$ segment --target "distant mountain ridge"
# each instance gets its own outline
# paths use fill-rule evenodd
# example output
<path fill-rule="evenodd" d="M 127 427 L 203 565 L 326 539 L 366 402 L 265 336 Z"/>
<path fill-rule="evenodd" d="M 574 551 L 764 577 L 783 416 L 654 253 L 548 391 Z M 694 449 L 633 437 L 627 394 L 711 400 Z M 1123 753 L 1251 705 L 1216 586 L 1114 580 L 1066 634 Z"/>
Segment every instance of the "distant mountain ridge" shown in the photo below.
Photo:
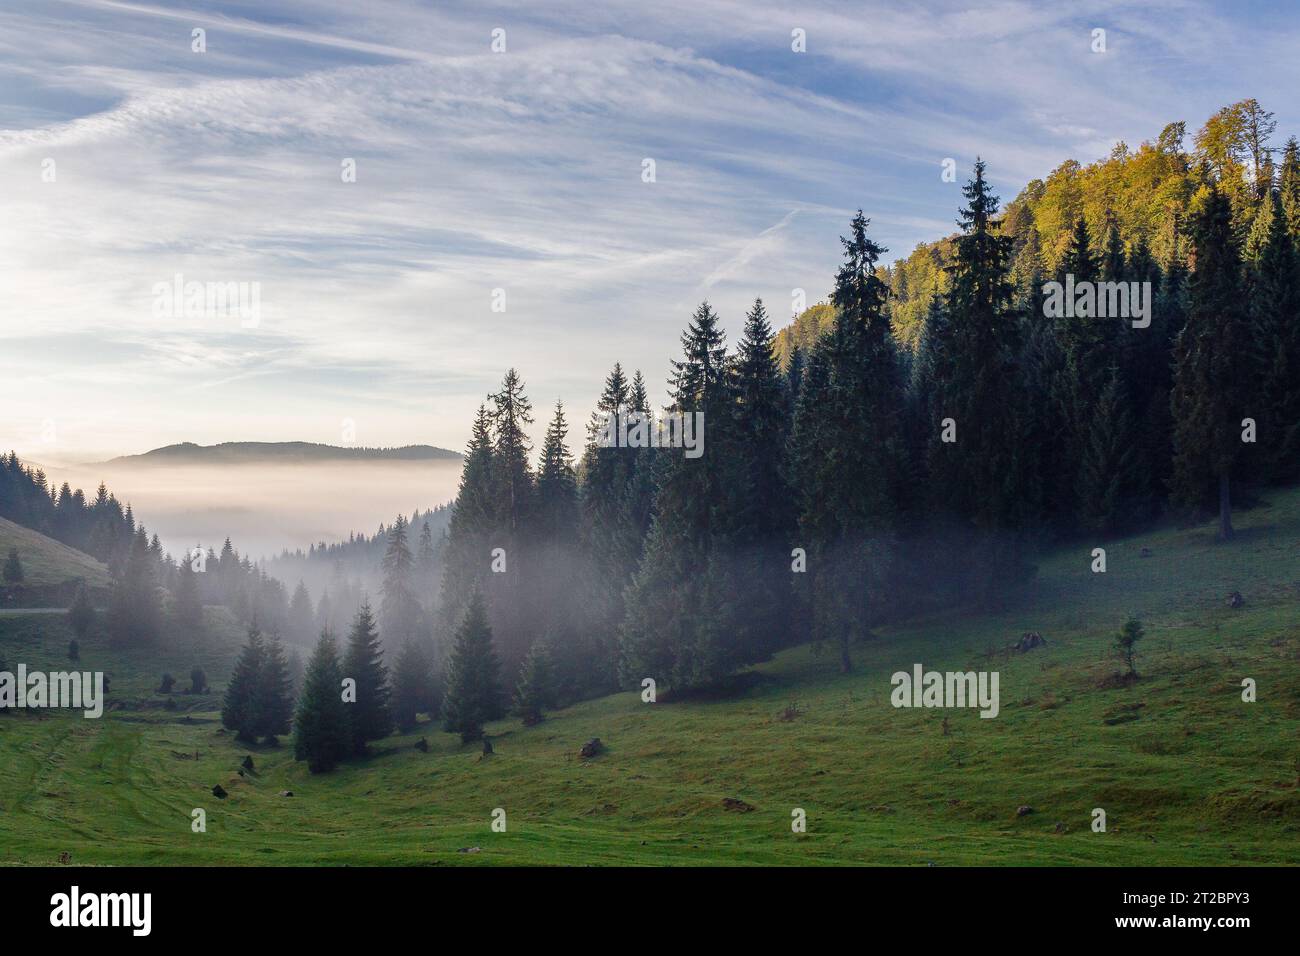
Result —
<path fill-rule="evenodd" d="M 206 446 L 190 442 L 168 445 L 137 455 L 120 456 L 98 464 L 216 464 L 283 463 L 340 461 L 459 461 L 462 456 L 458 452 L 427 445 L 412 445 L 397 447 L 345 447 L 309 442 L 293 441 L 289 442 L 227 442 Z"/>

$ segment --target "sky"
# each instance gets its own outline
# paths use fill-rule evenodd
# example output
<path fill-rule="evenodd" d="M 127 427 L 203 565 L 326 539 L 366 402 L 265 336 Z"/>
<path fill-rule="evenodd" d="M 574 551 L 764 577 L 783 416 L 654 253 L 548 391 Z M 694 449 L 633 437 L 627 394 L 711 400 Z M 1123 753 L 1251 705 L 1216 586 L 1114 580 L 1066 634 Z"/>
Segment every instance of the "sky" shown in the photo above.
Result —
<path fill-rule="evenodd" d="M 849 219 L 862 207 L 889 261 L 953 230 L 960 187 L 978 154 L 1004 201 L 1066 159 L 1097 160 L 1121 138 L 1133 147 L 1176 119 L 1195 129 L 1217 108 L 1252 95 L 1277 114 L 1279 137 L 1300 132 L 1300 14 L 1293 2 L 1091 2 L 776 3 L 669 0 L 653 3 L 422 3 L 325 0 L 177 3 L 6 0 L 0 7 L 0 445 L 41 464 L 92 461 L 181 441 L 298 440 L 377 446 L 425 443 L 462 450 L 476 405 L 516 366 L 535 406 L 537 440 L 557 398 L 567 405 L 575 447 L 610 366 L 642 369 L 657 402 L 690 312 L 705 298 L 719 311 L 732 344 L 755 297 L 763 298 L 778 327 L 788 322 L 799 289 L 810 304 L 827 296 Z M 958 183 L 941 178 L 945 158 L 956 160 Z M 228 289 L 244 311 L 206 295 Z M 1095 29 L 1105 30 L 1105 52 L 1093 51 Z"/>

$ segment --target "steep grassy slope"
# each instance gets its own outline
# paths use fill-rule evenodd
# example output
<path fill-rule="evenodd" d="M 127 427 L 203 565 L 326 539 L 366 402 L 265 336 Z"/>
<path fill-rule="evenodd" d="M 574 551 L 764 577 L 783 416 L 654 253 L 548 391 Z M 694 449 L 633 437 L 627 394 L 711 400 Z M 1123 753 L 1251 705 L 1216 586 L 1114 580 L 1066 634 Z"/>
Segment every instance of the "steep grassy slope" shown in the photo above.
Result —
<path fill-rule="evenodd" d="M 105 587 L 110 583 L 107 568 L 93 557 L 46 536 L 0 517 L 0 560 L 7 557 L 11 548 L 17 548 L 25 574 L 24 585 L 28 587 L 56 586 L 82 577 L 90 587 Z"/>
<path fill-rule="evenodd" d="M 509 720 L 492 727 L 497 754 L 487 758 L 433 727 L 382 742 L 366 760 L 314 778 L 285 748 L 247 750 L 219 728 L 216 698 L 178 698 L 182 711 L 163 711 L 150 690 L 165 667 L 181 678 L 200 651 L 114 661 L 113 694 L 130 702 L 100 721 L 26 714 L 0 718 L 0 863 L 50 863 L 64 850 L 83 863 L 450 864 L 532 863 L 593 864 L 1145 864 L 1296 863 L 1300 854 L 1300 494 L 1295 490 L 1242 517 L 1236 542 L 1215 544 L 1209 527 L 1163 531 L 1108 545 L 1108 573 L 1091 574 L 1091 544 L 1051 555 L 1023 606 L 991 617 L 950 614 L 897 627 L 855 650 L 856 672 L 841 676 L 832 657 L 799 647 L 756 669 L 740 696 L 718 701 L 645 704 L 632 692 L 568 708 L 531 729 Z M 997 670 L 1001 677 L 1001 715 L 988 721 L 974 712 L 891 708 L 889 675 L 919 662 L 927 668 Z M 0 621 L 0 655 L 15 663 L 17 634 L 26 663 L 58 662 L 67 638 L 60 620 Z M 1148 626 L 1138 662 L 1142 681 L 1109 689 L 1111 635 L 1131 612 Z M 222 680 L 238 636 L 226 627 L 208 673 Z M 1032 628 L 1047 637 L 1047 647 L 1021 655 L 1005 651 L 1012 639 Z M 598 735 L 609 749 L 591 761 L 578 759 L 580 744 Z M 207 833 L 191 833 L 192 809 L 207 810 Z M 1240 700 L 1245 676 L 1258 682 L 1258 703 Z M 1108 833 L 1090 831 L 1092 809 L 1108 813 Z M 807 834 L 790 832 L 793 809 L 807 811 Z M 495 808 L 506 810 L 508 832 L 491 832 Z M 88 665 L 113 658 L 96 646 L 84 652 Z M 1245 595 L 1245 607 L 1232 610 L 1224 600 L 1232 589 Z M 251 751 L 257 772 L 239 777 L 238 764 Z M 747 802 L 750 812 L 724 809 L 728 796 Z M 231 796 L 218 801 L 209 790 L 219 782 Z M 428 754 L 412 745 L 427 736 Z"/>

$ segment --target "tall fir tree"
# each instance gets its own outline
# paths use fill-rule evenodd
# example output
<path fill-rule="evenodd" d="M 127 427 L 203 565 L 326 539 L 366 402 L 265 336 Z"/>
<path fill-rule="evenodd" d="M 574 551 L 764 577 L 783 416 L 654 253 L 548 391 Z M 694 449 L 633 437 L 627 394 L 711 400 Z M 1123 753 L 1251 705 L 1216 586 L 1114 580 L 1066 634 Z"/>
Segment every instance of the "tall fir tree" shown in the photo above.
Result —
<path fill-rule="evenodd" d="M 408 544 L 408 522 L 400 513 L 387 533 L 387 545 L 382 562 L 382 596 L 380 608 L 380 620 L 386 638 L 393 647 L 416 637 L 420 618 L 420 608 L 413 592 L 414 559 Z"/>
<path fill-rule="evenodd" d="M 393 678 L 392 710 L 395 723 L 401 731 L 408 732 L 417 726 L 418 712 L 428 711 L 431 716 L 436 716 L 436 706 L 431 706 L 435 688 L 433 664 L 427 643 L 419 640 L 408 640 L 402 645 L 395 662 Z"/>
<path fill-rule="evenodd" d="M 962 230 L 956 239 L 945 306 L 944 333 L 939 337 L 936 360 L 936 395 L 941 421 L 931 424 L 930 461 L 931 505 L 935 513 L 956 520 L 946 530 L 954 533 L 965 567 L 955 569 L 970 596 L 986 602 L 999 602 L 1006 587 L 1028 573 L 1022 529 L 1032 524 L 1036 487 L 1033 461 L 1020 450 L 1021 430 L 1032 426 L 1024 417 L 1021 323 L 1013 305 L 1014 288 L 1009 278 L 1013 238 L 1000 234 L 999 202 L 984 177 L 985 163 L 976 161 L 974 178 L 962 188 L 968 204 L 960 210 L 958 223 Z"/>
<path fill-rule="evenodd" d="M 1139 494 L 1145 487 L 1145 476 L 1141 469 L 1138 436 L 1117 368 L 1113 370 L 1097 402 L 1084 453 L 1079 483 L 1080 524 L 1086 530 L 1112 535 L 1129 528 L 1144 507 Z"/>
<path fill-rule="evenodd" d="M 263 725 L 261 683 L 266 655 L 266 647 L 260 631 L 254 626 L 249 628 L 246 641 L 236 662 L 224 696 L 221 716 L 223 727 L 235 732 L 238 740 L 251 743 L 255 742 Z"/>
<path fill-rule="evenodd" d="M 530 648 L 521 668 L 514 699 L 514 712 L 526 726 L 534 725 L 543 719 L 544 710 L 554 706 L 555 690 L 552 656 L 549 643 L 546 639 L 538 639 Z"/>
<path fill-rule="evenodd" d="M 622 636 L 622 677 L 627 684 L 649 676 L 672 688 L 684 689 L 706 685 L 733 670 L 754 652 L 739 642 L 728 600 L 708 600 L 730 587 L 717 578 L 737 572 L 733 563 L 715 559 L 715 547 L 721 552 L 727 545 L 726 489 L 732 392 L 724 336 L 717 314 L 706 301 L 696 310 L 682 336 L 683 359 L 672 361 L 672 414 L 703 422 L 699 457 L 687 457 L 684 448 L 660 449 L 653 518 L 641 564 L 627 591 Z"/>
<path fill-rule="evenodd" d="M 544 539 L 561 543 L 576 538 L 578 517 L 577 480 L 572 457 L 566 441 L 568 430 L 562 402 L 557 401 L 554 414 L 547 428 L 537 476 L 537 532 Z"/>
<path fill-rule="evenodd" d="M 311 773 L 322 773 L 334 769 L 352 750 L 349 714 L 341 692 L 342 674 L 336 642 L 331 634 L 323 631 L 307 665 L 293 722 L 295 760 L 306 760 Z"/>
<path fill-rule="evenodd" d="M 487 575 L 484 593 L 497 644 L 508 668 L 517 667 L 532 636 L 531 618 L 533 605 L 538 596 L 536 513 L 536 478 L 530 463 L 531 448 L 526 429 L 533 423 L 532 406 L 524 391 L 524 381 L 513 367 L 506 372 L 499 391 L 489 396 L 492 405 L 489 414 L 492 425 L 492 488 L 498 516 L 491 533 L 489 554 L 493 571 Z"/>
<path fill-rule="evenodd" d="M 255 734 L 266 739 L 270 743 L 274 743 L 278 737 L 290 733 L 294 705 L 291 676 L 283 645 L 277 636 L 265 641 L 260 670 L 256 677 Z"/>
<path fill-rule="evenodd" d="M 22 584 L 25 579 L 25 572 L 17 548 L 11 547 L 3 567 L 3 579 L 6 584 Z"/>
<path fill-rule="evenodd" d="M 303 581 L 300 579 L 294 590 L 289 606 L 288 632 L 293 641 L 304 643 L 309 642 L 315 628 L 315 617 L 309 593 Z"/>
<path fill-rule="evenodd" d="M 609 428 L 616 430 L 628 414 L 650 415 L 649 403 L 641 373 L 637 371 L 630 385 L 617 361 L 606 379 L 590 421 L 581 466 L 579 544 L 584 557 L 583 575 L 586 637 L 581 646 L 571 642 L 557 649 L 556 665 L 562 682 L 574 693 L 608 691 L 617 686 L 619 651 L 617 636 L 624 616 L 624 592 L 638 566 L 648 522 L 650 502 L 653 492 L 649 449 L 611 447 L 603 438 Z"/>
<path fill-rule="evenodd" d="M 471 438 L 466 450 L 457 496 L 452 506 L 444 552 L 443 576 L 441 588 L 441 607 L 444 628 L 451 631 L 462 617 L 470 595 L 485 588 L 490 566 L 490 555 L 497 512 L 493 483 L 494 460 L 490 420 L 486 406 L 479 406 L 473 426 Z"/>
<path fill-rule="evenodd" d="M 357 613 L 351 628 L 343 661 L 343 676 L 355 681 L 356 700 L 347 705 L 353 753 L 364 754 L 367 742 L 380 739 L 392 732 L 392 719 L 388 704 L 390 693 L 387 669 L 383 662 L 381 645 L 370 606 L 366 601 Z"/>
<path fill-rule="evenodd" d="M 471 597 L 463 620 L 457 628 L 448 666 L 446 695 L 443 703 L 444 725 L 446 731 L 460 734 L 463 742 L 481 739 L 485 724 L 501 715 L 500 663 L 493 648 L 493 633 L 488 622 L 486 604 L 481 595 L 476 592 Z"/>
<path fill-rule="evenodd" d="M 790 429 L 785 383 L 774 352 L 774 335 L 762 300 L 756 300 L 747 317 L 732 366 L 733 420 L 730 424 L 729 471 L 729 557 L 736 570 L 739 638 L 756 658 L 790 640 L 787 613 L 790 607 L 790 541 L 796 522 L 792 493 L 786 479 L 785 455 Z"/>
<path fill-rule="evenodd" d="M 849 236 L 841 239 L 845 254 L 832 297 L 835 314 L 833 326 L 818 341 L 805 372 L 794 428 L 794 471 L 801 504 L 797 544 L 805 545 L 809 567 L 812 637 L 836 648 L 843 671 L 851 668 L 850 643 L 865 638 L 881 620 L 894 575 L 894 542 L 902 517 L 899 506 L 907 476 L 907 444 L 902 432 L 904 401 L 902 377 L 886 311 L 888 288 L 875 267 L 886 250 L 867 236 L 868 221 L 860 210 L 851 223 Z"/>
<path fill-rule="evenodd" d="M 78 582 L 73 601 L 68 613 L 68 620 L 78 640 L 84 641 L 87 637 L 95 624 L 97 616 L 96 612 L 91 602 L 84 580 Z"/>
<path fill-rule="evenodd" d="M 196 574 L 189 560 L 183 559 L 177 571 L 176 584 L 172 597 L 172 613 L 174 622 L 179 632 L 184 634 L 195 635 L 201 630 L 203 622 L 203 613 Z"/>
<path fill-rule="evenodd" d="M 1281 198 L 1274 192 L 1261 204 L 1248 251 L 1248 281 L 1251 333 L 1249 341 L 1254 344 L 1254 365 L 1259 371 L 1247 409 L 1257 421 L 1258 466 L 1264 476 L 1275 481 L 1290 481 L 1300 476 L 1300 258 L 1288 230 Z"/>
<path fill-rule="evenodd" d="M 1212 185 L 1201 198 L 1192 220 L 1193 263 L 1188 288 L 1187 322 L 1177 341 L 1175 381 L 1171 401 L 1174 424 L 1174 498 L 1190 510 L 1204 507 L 1217 491 L 1220 537 L 1227 540 L 1234 535 L 1231 520 L 1231 485 L 1233 470 L 1242 450 L 1241 434 L 1248 390 L 1252 388 L 1248 318 L 1243 298 L 1242 268 L 1232 226 L 1232 210 L 1227 196 Z"/>
<path fill-rule="evenodd" d="M 157 569 L 155 559 L 150 553 L 147 533 L 142 526 L 129 538 L 128 553 L 116 569 L 111 586 L 107 623 L 110 641 L 117 646 L 147 646 L 153 644 L 161 633 L 162 609 L 157 590 Z"/>

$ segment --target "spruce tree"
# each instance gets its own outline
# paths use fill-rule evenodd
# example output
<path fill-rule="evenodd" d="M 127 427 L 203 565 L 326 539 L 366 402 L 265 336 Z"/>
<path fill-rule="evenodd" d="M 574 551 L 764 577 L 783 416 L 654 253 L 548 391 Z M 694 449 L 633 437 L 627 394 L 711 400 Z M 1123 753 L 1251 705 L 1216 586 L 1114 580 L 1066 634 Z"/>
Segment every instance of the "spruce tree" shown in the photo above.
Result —
<path fill-rule="evenodd" d="M 416 570 L 417 574 L 415 590 L 417 601 L 423 596 L 423 604 L 427 606 L 434 600 L 437 584 L 435 576 L 436 564 L 436 557 L 429 517 L 431 513 L 426 513 L 425 519 L 422 523 L 416 554 Z"/>
<path fill-rule="evenodd" d="M 785 454 L 790 428 L 785 384 L 774 351 L 774 337 L 762 300 L 756 300 L 747 317 L 732 366 L 733 420 L 730 424 L 729 465 L 728 549 L 740 591 L 737 595 L 739 638 L 757 659 L 789 639 L 787 612 L 790 606 L 790 541 L 796 522 L 792 492 L 787 482 Z"/>
<path fill-rule="evenodd" d="M 26 578 L 17 548 L 11 548 L 3 567 L 3 580 L 8 584 L 21 584 Z"/>
<path fill-rule="evenodd" d="M 347 705 L 353 752 L 359 755 L 365 753 L 367 742 L 388 736 L 392 729 L 392 719 L 388 704 L 390 693 L 387 670 L 382 659 L 382 649 L 368 600 L 360 608 L 351 628 L 342 666 L 344 678 L 350 678 L 355 681 L 356 700 Z"/>
<path fill-rule="evenodd" d="M 1120 362 L 1119 333 L 1121 320 L 1117 317 L 1099 318 L 1094 294 L 1091 310 L 1076 300 L 1072 316 L 1068 305 L 1054 322 L 1063 360 L 1059 375 L 1054 385 L 1052 398 L 1066 437 L 1060 449 L 1064 458 L 1056 488 L 1063 499 L 1054 510 L 1059 514 L 1075 517 L 1069 525 L 1076 525 L 1079 508 L 1077 491 L 1083 470 L 1095 405 L 1108 379 L 1110 368 Z M 1103 258 L 1094 251 L 1092 240 L 1085 218 L 1081 214 L 1076 220 L 1069 245 L 1059 267 L 1057 281 L 1065 285 L 1072 276 L 1076 291 L 1087 284 L 1095 285 L 1103 279 Z"/>
<path fill-rule="evenodd" d="M 599 440 L 611 420 L 616 428 L 620 417 L 633 413 L 649 415 L 649 405 L 640 371 L 629 386 L 620 364 L 616 363 L 606 379 L 588 427 L 588 437 L 582 458 L 579 518 L 580 546 L 584 558 L 583 579 L 587 639 L 584 647 L 566 646 L 559 665 L 574 686 L 586 684 L 592 692 L 612 690 L 617 685 L 618 645 L 616 637 L 624 615 L 624 591 L 639 563 L 653 488 L 649 477 L 651 449 L 602 447 Z M 646 471 L 638 479 L 638 468 Z"/>
<path fill-rule="evenodd" d="M 295 760 L 306 760 L 312 774 L 330 771 L 351 752 L 352 746 L 347 705 L 343 702 L 341 688 L 342 675 L 335 640 L 328 632 L 323 632 L 307 666 L 293 723 Z"/>
<path fill-rule="evenodd" d="M 1140 496 L 1144 493 L 1145 477 L 1141 471 L 1136 428 L 1116 368 L 1112 373 L 1098 400 L 1089 431 L 1079 483 L 1080 522 L 1083 528 L 1106 535 L 1114 534 L 1127 528 L 1143 508 Z"/>
<path fill-rule="evenodd" d="M 107 623 L 110 639 L 117 646 L 145 646 L 153 643 L 160 633 L 162 612 L 156 585 L 156 564 L 149 550 L 149 539 L 142 526 L 134 532 L 126 545 L 127 551 L 124 561 L 119 564 L 111 585 Z"/>
<path fill-rule="evenodd" d="M 974 178 L 962 189 L 968 204 L 959 211 L 960 235 L 956 238 L 938 357 L 936 363 L 938 417 L 951 420 L 947 429 L 939 421 L 931 424 L 931 503 L 935 513 L 956 519 L 951 531 L 972 549 L 965 557 L 969 571 L 965 577 L 973 596 L 996 604 L 1007 585 L 1029 573 L 1023 555 L 1023 529 L 1033 521 L 1035 486 L 1032 461 L 1021 451 L 1021 430 L 1030 426 L 1023 416 L 1023 374 L 1017 363 L 1023 351 L 1019 339 L 1022 326 L 1014 309 L 1010 269 L 1013 239 L 1000 233 L 999 202 L 984 178 L 985 164 L 977 160 Z M 1094 271 L 1089 260 L 1070 267 Z M 1086 236 L 1084 232 L 1082 252 L 1086 255 Z"/>
<path fill-rule="evenodd" d="M 1242 451 L 1241 433 L 1248 389 L 1253 388 L 1250 361 L 1249 325 L 1243 300 L 1240 258 L 1233 235 L 1231 206 L 1225 194 L 1212 186 L 1200 201 L 1192 222 L 1194 266 L 1189 280 L 1187 323 L 1177 341 L 1175 382 L 1171 402 L 1174 425 L 1174 497 L 1183 506 L 1194 509 L 1204 506 L 1217 486 L 1220 538 L 1231 539 L 1231 484 L 1233 469 Z"/>
<path fill-rule="evenodd" d="M 471 439 L 467 447 L 457 496 L 452 506 L 447 535 L 441 592 L 441 605 L 444 627 L 450 631 L 462 617 L 470 595 L 486 586 L 492 537 L 497 511 L 492 480 L 494 470 L 490 420 L 485 406 L 480 406 L 473 426 Z"/>
<path fill-rule="evenodd" d="M 1285 145 L 1282 163 L 1279 172 L 1279 195 L 1286 229 L 1293 246 L 1300 250 L 1300 149 L 1294 136 Z"/>
<path fill-rule="evenodd" d="M 68 616 L 69 623 L 79 640 L 85 640 L 93 627 L 96 619 L 96 613 L 90 601 L 84 580 L 78 582 L 72 605 L 69 609 Z"/>
<path fill-rule="evenodd" d="M 696 311 L 682 337 L 683 359 L 672 361 L 672 413 L 691 417 L 703 415 L 702 454 L 689 459 L 682 448 L 661 449 L 653 519 L 641 565 L 626 594 L 622 641 L 624 682 L 635 683 L 648 676 L 676 689 L 705 686 L 730 672 L 756 651 L 740 643 L 733 618 L 723 619 L 732 605 L 723 601 L 706 601 L 710 589 L 724 589 L 708 578 L 735 567 L 712 560 L 714 549 L 725 549 L 729 527 L 727 496 L 732 393 L 724 337 L 717 315 L 706 301 Z"/>
<path fill-rule="evenodd" d="M 408 732 L 416 726 L 419 712 L 428 708 L 434 685 L 432 662 L 428 647 L 423 641 L 412 639 L 403 644 L 396 659 L 393 678 L 392 710 L 395 723 L 402 732 Z M 431 716 L 437 715 L 431 711 Z"/>
<path fill-rule="evenodd" d="M 223 727 L 235 732 L 238 740 L 251 743 L 255 742 L 264 722 L 260 709 L 263 702 L 261 693 L 266 654 L 266 648 L 260 632 L 255 625 L 248 629 L 246 642 L 241 651 L 234 668 L 224 696 L 221 716 Z"/>
<path fill-rule="evenodd" d="M 882 619 L 894 572 L 894 544 L 901 520 L 900 503 L 907 477 L 907 445 L 902 429 L 904 404 L 903 381 L 886 311 L 888 288 L 875 267 L 885 250 L 867 236 L 868 221 L 859 210 L 842 242 L 845 254 L 831 298 L 836 312 L 832 328 L 818 341 L 806 371 L 796 416 L 794 463 L 801 504 L 798 544 L 804 545 L 808 555 L 813 638 L 836 647 L 843 671 L 851 670 L 850 643 L 866 637 Z"/>
<path fill-rule="evenodd" d="M 561 402 L 557 400 L 554 415 L 547 428 L 537 478 L 537 529 L 541 538 L 554 542 L 567 541 L 577 535 L 577 481 L 572 458 L 566 442 L 568 427 Z"/>
<path fill-rule="evenodd" d="M 289 606 L 289 633 L 293 641 L 302 642 L 309 641 L 315 627 L 315 619 L 310 596 L 304 583 L 301 579 L 294 590 Z"/>
<path fill-rule="evenodd" d="M 513 367 L 504 376 L 500 390 L 490 396 L 493 443 L 492 480 L 493 495 L 497 506 L 497 518 L 490 540 L 491 551 L 482 557 L 483 561 L 495 560 L 497 548 L 504 554 L 505 570 L 491 572 L 486 577 L 485 595 L 496 639 L 507 666 L 516 668 L 524 653 L 531 634 L 533 608 L 540 595 L 537 553 L 537 494 L 535 476 L 530 463 L 531 447 L 526 428 L 533 423 L 532 406 L 524 391 L 524 382 Z"/>
<path fill-rule="evenodd" d="M 263 737 L 270 743 L 274 743 L 277 737 L 288 734 L 293 711 L 293 704 L 291 680 L 283 646 L 278 638 L 274 636 L 265 642 L 261 669 L 257 676 L 255 695 L 255 735 Z"/>
<path fill-rule="evenodd" d="M 534 642 L 524 660 L 514 698 L 514 712 L 527 727 L 542 721 L 544 709 L 554 706 L 555 688 L 552 658 L 548 642 L 544 638 Z"/>
<path fill-rule="evenodd" d="M 1300 476 L 1300 263 L 1287 228 L 1280 198 L 1273 193 L 1262 205 L 1250 240 L 1248 281 L 1251 330 L 1250 341 L 1255 344 L 1253 362 L 1259 373 L 1248 401 L 1248 410 L 1258 426 L 1257 444 L 1264 476 L 1275 481 L 1288 481 Z"/>
<path fill-rule="evenodd" d="M 501 713 L 501 692 L 498 682 L 499 662 L 492 645 L 492 630 L 488 622 L 486 604 L 478 592 L 472 595 L 463 620 L 457 628 L 448 666 L 446 695 L 443 703 L 444 725 L 446 731 L 460 734 L 463 742 L 481 739 L 485 722 L 498 718 Z"/>
<path fill-rule="evenodd" d="M 202 607 L 195 573 L 189 561 L 182 560 L 177 572 L 176 585 L 173 597 L 173 616 L 175 625 L 180 632 L 192 636 L 197 635 L 202 627 Z"/>
<path fill-rule="evenodd" d="M 383 579 L 380 618 L 386 638 L 393 647 L 415 638 L 421 610 L 412 590 L 412 579 L 414 571 L 414 560 L 408 544 L 408 522 L 400 513 L 387 533 L 387 545 L 382 562 Z"/>

